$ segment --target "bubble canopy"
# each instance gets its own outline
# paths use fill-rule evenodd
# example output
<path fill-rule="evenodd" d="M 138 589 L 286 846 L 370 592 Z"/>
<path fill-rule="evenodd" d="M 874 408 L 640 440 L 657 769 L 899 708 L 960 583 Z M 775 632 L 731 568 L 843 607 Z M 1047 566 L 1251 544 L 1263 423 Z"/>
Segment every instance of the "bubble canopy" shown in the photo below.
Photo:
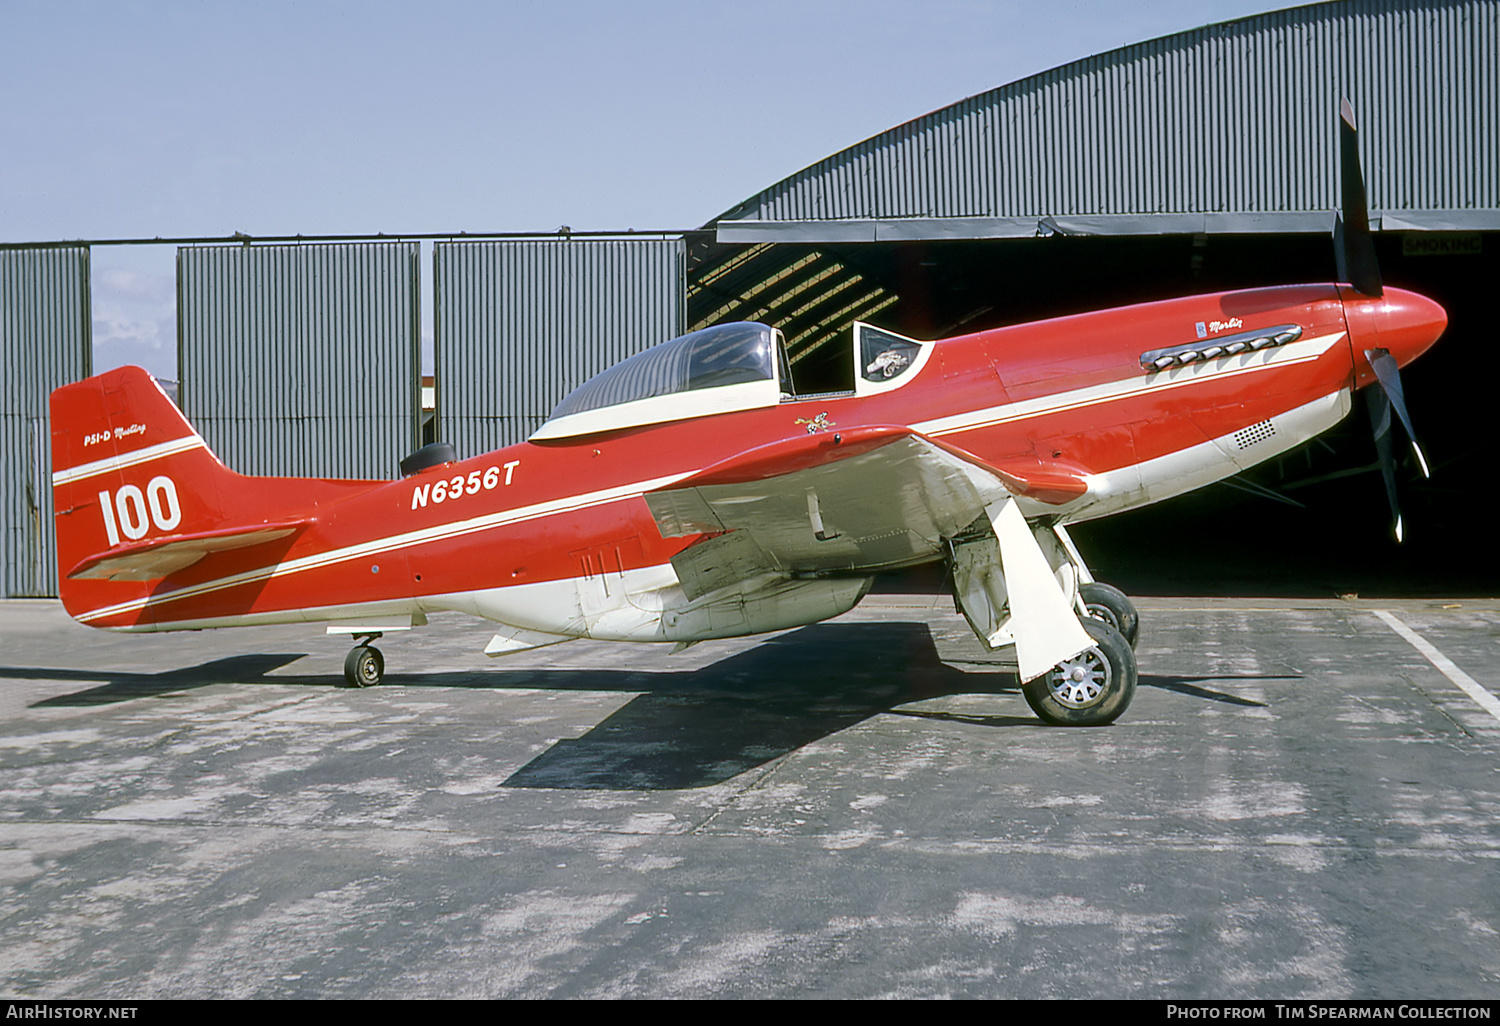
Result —
<path fill-rule="evenodd" d="M 660 344 L 612 366 L 579 386 L 557 405 L 546 422 L 530 437 L 534 440 L 570 437 L 776 404 L 780 398 L 781 339 L 775 329 L 753 322 L 737 322 L 709 327 Z"/>

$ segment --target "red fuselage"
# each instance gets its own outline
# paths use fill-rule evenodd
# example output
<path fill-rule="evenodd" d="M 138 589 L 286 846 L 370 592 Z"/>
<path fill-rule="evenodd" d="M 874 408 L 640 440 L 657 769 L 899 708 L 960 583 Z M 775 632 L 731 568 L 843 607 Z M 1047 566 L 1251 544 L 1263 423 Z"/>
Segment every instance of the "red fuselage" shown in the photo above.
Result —
<path fill-rule="evenodd" d="M 786 399 L 764 407 L 551 441 L 523 443 L 389 482 L 324 482 L 225 475 L 213 484 L 197 529 L 300 520 L 304 526 L 272 541 L 211 552 L 162 581 L 67 579 L 70 569 L 117 541 L 90 502 L 171 474 L 184 521 L 201 491 L 181 480 L 198 473 L 174 455 L 59 487 L 59 554 L 64 602 L 73 615 L 93 626 L 140 630 L 337 618 L 356 611 L 465 608 L 464 595 L 665 566 L 696 538 L 663 537 L 642 494 L 748 451 L 813 431 L 834 433 L 888 425 L 904 426 L 1026 481 L 1073 473 L 1088 486 L 1081 496 L 1036 488 L 1025 512 L 1080 521 L 1152 502 L 1232 474 L 1299 443 L 1347 414 L 1351 391 L 1373 380 L 1364 350 L 1387 349 L 1403 366 L 1432 344 L 1447 324 L 1442 308 L 1421 296 L 1393 288 L 1373 299 L 1334 285 L 1301 285 L 1174 299 L 1008 327 L 941 341 L 902 385 L 871 395 L 845 394 Z M 1287 325 L 1301 329 L 1296 340 L 1277 347 L 1155 369 L 1143 367 L 1142 354 Z M 73 427 L 54 446 L 54 469 L 65 479 L 90 459 Z M 145 417 L 137 446 L 165 445 L 181 437 L 181 428 Z M 541 610 L 528 628 L 549 622 Z"/>

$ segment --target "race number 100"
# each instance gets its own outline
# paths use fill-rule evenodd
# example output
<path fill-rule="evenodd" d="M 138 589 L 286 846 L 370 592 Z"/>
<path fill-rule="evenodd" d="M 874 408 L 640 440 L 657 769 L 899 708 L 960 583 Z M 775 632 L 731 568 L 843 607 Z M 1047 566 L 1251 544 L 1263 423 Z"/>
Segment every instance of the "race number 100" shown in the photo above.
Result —
<path fill-rule="evenodd" d="M 181 523 L 181 512 L 175 482 L 167 476 L 157 476 L 149 482 L 144 491 L 136 485 L 125 485 L 112 495 L 107 490 L 98 493 L 108 539 L 112 547 L 120 544 L 122 532 L 126 539 L 137 540 L 145 536 L 152 525 L 163 531 L 170 531 Z"/>

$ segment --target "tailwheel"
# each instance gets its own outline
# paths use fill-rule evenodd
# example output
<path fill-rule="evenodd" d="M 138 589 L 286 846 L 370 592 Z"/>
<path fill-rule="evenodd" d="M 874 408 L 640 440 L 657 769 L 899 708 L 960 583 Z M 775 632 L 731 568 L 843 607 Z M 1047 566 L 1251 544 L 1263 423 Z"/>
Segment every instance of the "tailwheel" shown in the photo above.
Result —
<path fill-rule="evenodd" d="M 357 688 L 371 687 L 380 684 L 383 678 L 384 666 L 383 657 L 379 650 L 368 644 L 360 644 L 353 648 L 346 657 L 344 664 L 344 672 L 347 686 Z"/>
<path fill-rule="evenodd" d="M 1089 617 L 1108 624 L 1122 635 L 1131 648 L 1136 647 L 1139 631 L 1139 615 L 1135 606 L 1124 593 L 1110 585 L 1097 582 L 1080 585 L 1079 593 Z"/>
<path fill-rule="evenodd" d="M 1132 700 L 1137 682 L 1137 670 L 1133 651 L 1119 631 L 1103 622 L 1084 618 L 1081 623 L 1095 643 L 1092 647 L 1025 684 L 1022 690 L 1028 704 L 1043 721 L 1058 726 L 1096 726 L 1110 724 L 1124 712 Z"/>

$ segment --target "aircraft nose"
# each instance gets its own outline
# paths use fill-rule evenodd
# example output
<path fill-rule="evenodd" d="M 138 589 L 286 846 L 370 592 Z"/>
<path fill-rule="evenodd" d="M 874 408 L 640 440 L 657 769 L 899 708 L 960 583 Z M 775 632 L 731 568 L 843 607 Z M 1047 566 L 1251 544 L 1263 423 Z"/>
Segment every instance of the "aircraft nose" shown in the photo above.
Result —
<path fill-rule="evenodd" d="M 1383 296 L 1369 297 L 1342 286 L 1340 290 L 1353 353 L 1357 387 L 1375 380 L 1375 375 L 1364 354 L 1366 350 L 1385 349 L 1403 367 L 1427 350 L 1441 336 L 1447 325 L 1447 314 L 1442 306 L 1425 296 L 1398 288 L 1385 288 Z"/>

